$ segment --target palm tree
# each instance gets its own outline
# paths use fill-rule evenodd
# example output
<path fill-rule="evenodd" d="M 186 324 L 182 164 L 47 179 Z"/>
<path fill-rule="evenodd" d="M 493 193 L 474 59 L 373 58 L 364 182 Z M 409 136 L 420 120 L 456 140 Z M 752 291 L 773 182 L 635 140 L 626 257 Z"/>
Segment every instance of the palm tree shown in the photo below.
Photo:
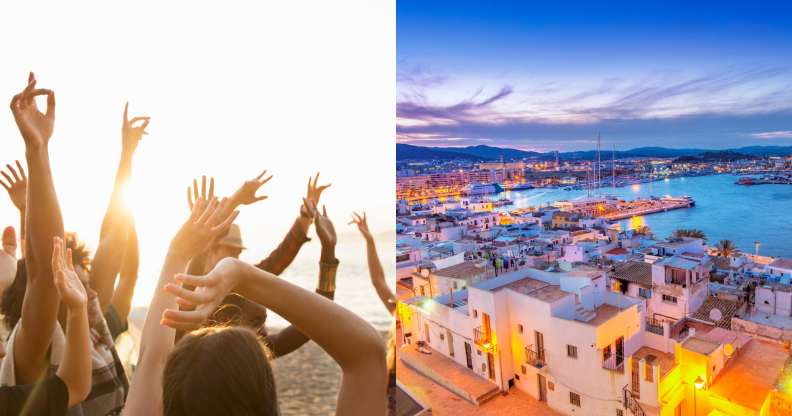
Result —
<path fill-rule="evenodd" d="M 728 257 L 738 249 L 732 240 L 724 239 L 715 245 L 715 246 L 722 255 L 724 257 Z"/>
<path fill-rule="evenodd" d="M 643 225 L 641 226 L 639 226 L 636 230 L 637 233 L 647 235 L 653 237 L 654 237 L 654 235 L 651 231 L 651 228 L 647 226 Z"/>
<path fill-rule="evenodd" d="M 700 230 L 695 229 L 686 230 L 688 231 L 688 237 L 697 238 L 705 240 L 708 240 L 704 232 Z"/>
<path fill-rule="evenodd" d="M 688 235 L 688 230 L 684 229 L 676 229 L 672 231 L 673 238 L 674 237 L 687 237 Z"/>

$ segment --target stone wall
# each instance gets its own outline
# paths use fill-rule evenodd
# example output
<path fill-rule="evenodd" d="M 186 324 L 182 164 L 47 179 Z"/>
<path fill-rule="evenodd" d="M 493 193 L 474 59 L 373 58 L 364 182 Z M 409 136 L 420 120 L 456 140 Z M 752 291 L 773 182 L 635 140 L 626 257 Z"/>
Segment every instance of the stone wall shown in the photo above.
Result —
<path fill-rule="evenodd" d="M 731 323 L 731 329 L 756 337 L 759 337 L 777 342 L 781 342 L 785 340 L 792 340 L 792 331 L 770 326 L 733 317 Z"/>

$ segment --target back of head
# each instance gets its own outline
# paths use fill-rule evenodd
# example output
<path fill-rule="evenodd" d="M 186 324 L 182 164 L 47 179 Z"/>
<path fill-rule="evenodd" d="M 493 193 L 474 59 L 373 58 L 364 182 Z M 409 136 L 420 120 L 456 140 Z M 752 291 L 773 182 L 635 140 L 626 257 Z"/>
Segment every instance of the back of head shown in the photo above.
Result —
<path fill-rule="evenodd" d="M 0 312 L 3 316 L 3 320 L 9 335 L 21 317 L 22 307 L 26 290 L 27 278 L 27 272 L 25 258 L 17 260 L 17 272 L 14 280 L 11 285 L 3 292 L 0 301 Z"/>
<path fill-rule="evenodd" d="M 274 377 L 265 347 L 253 331 L 240 327 L 216 327 L 201 329 L 188 334 L 179 341 L 167 358 L 163 373 L 163 416 L 200 415 L 278 415 L 277 398 Z"/>

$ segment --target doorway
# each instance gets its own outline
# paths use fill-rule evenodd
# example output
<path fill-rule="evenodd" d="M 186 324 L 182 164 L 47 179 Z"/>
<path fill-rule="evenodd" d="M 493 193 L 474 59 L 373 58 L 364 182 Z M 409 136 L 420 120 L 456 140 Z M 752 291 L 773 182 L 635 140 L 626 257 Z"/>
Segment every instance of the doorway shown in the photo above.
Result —
<path fill-rule="evenodd" d="M 427 343 L 431 343 L 430 334 L 430 330 L 428 324 L 429 323 L 425 323 L 425 329 L 426 341 Z"/>
<path fill-rule="evenodd" d="M 487 353 L 489 379 L 493 381 L 495 381 L 495 364 L 494 357 L 492 353 Z"/>
<path fill-rule="evenodd" d="M 540 361 L 544 359 L 544 357 L 543 334 L 537 331 L 535 331 L 535 341 L 537 357 Z"/>
<path fill-rule="evenodd" d="M 453 358 L 454 356 L 453 336 L 451 331 L 447 329 L 446 329 L 448 341 L 449 356 Z"/>
<path fill-rule="evenodd" d="M 541 401 L 547 403 L 547 385 L 546 378 L 542 375 L 538 375 L 539 389 L 539 401 Z"/>
<path fill-rule="evenodd" d="M 622 363 L 624 358 L 624 337 L 622 336 L 615 341 L 616 357 L 616 365 L 618 365 Z"/>
<path fill-rule="evenodd" d="M 469 343 L 465 342 L 465 348 L 467 364 L 467 367 L 472 370 L 473 369 L 472 356 L 472 351 L 471 346 Z"/>

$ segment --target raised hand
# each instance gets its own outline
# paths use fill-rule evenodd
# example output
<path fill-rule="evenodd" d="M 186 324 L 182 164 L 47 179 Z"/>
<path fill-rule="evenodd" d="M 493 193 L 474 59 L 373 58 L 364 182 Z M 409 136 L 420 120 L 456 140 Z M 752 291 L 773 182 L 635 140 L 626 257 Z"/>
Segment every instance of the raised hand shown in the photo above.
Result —
<path fill-rule="evenodd" d="M 355 212 L 353 212 L 352 221 L 347 225 L 356 224 L 359 230 L 364 237 L 365 238 L 371 238 L 371 234 L 368 228 L 366 220 L 366 215 L 364 211 L 362 217 Z"/>
<path fill-rule="evenodd" d="M 199 215 L 203 213 L 208 206 L 209 202 L 214 196 L 214 179 L 210 177 L 210 184 L 209 193 L 207 197 L 206 190 L 206 178 L 205 174 L 202 178 L 202 184 L 200 196 L 203 202 L 200 208 Z M 192 194 L 192 190 L 188 185 L 188 203 L 191 212 L 194 206 L 195 200 L 194 202 Z M 198 187 L 196 178 L 193 181 L 193 187 L 195 191 L 194 195 L 196 200 L 199 198 Z"/>
<path fill-rule="evenodd" d="M 177 297 L 176 302 L 185 310 L 181 311 L 168 309 L 164 311 L 161 324 L 175 329 L 190 330 L 199 329 L 205 321 L 211 318 L 215 310 L 236 285 L 239 274 L 236 269 L 236 265 L 239 260 L 227 258 L 220 261 L 210 273 L 204 276 L 192 276 L 181 274 L 175 275 L 175 280 L 185 285 L 197 287 L 194 292 L 173 284 L 167 284 L 163 290 Z"/>
<path fill-rule="evenodd" d="M 202 200 L 200 196 L 195 202 L 189 218 L 178 231 L 170 244 L 169 251 L 180 256 L 187 261 L 209 249 L 214 238 L 227 229 L 237 216 L 240 211 L 235 211 L 223 222 L 215 226 L 221 217 L 226 205 L 229 200 L 225 197 L 219 204 L 216 197 L 212 198 L 206 210 L 201 214 L 199 213 Z"/>
<path fill-rule="evenodd" d="M 231 198 L 236 204 L 249 205 L 268 198 L 267 196 L 262 196 L 256 197 L 256 193 L 259 188 L 273 178 L 273 174 L 263 180 L 261 179 L 267 172 L 266 170 L 253 179 L 245 181 L 243 185 L 233 194 Z"/>
<path fill-rule="evenodd" d="M 122 150 L 134 153 L 139 143 L 142 139 L 142 135 L 149 135 L 145 130 L 149 123 L 150 117 L 135 117 L 131 120 L 128 120 L 128 101 L 125 107 L 122 128 Z M 142 125 L 135 127 L 131 125 L 139 121 L 143 121 Z"/>
<path fill-rule="evenodd" d="M 323 191 L 331 186 L 332 184 L 325 185 L 317 187 L 317 184 L 320 172 L 318 172 L 315 179 L 313 181 L 313 185 L 311 182 L 312 177 L 309 177 L 306 199 L 310 201 L 312 199 L 318 204 L 321 195 Z"/>
<path fill-rule="evenodd" d="M 12 112 L 16 123 L 27 147 L 38 148 L 46 145 L 53 134 L 55 117 L 55 98 L 54 91 L 47 89 L 35 89 L 37 81 L 33 72 L 30 72 L 27 86 L 23 91 L 13 97 L 10 106 Z M 40 95 L 47 95 L 47 106 L 46 113 L 39 112 L 35 98 Z"/>
<path fill-rule="evenodd" d="M 319 213 L 316 201 L 303 198 L 304 205 L 313 215 L 317 235 L 319 238 L 322 245 L 323 246 L 335 245 L 337 242 L 337 238 L 334 227 L 326 212 L 326 208 L 323 204 L 323 213 Z"/>
<path fill-rule="evenodd" d="M 0 294 L 11 285 L 15 278 L 17 267 L 16 251 L 17 249 L 16 234 L 15 229 L 11 226 L 7 226 L 3 232 L 2 239 L 3 249 L 0 253 Z"/>
<path fill-rule="evenodd" d="M 0 172 L 4 178 L 8 181 L 9 185 L 8 185 L 0 179 L 0 183 L 7 191 L 12 202 L 19 211 L 26 211 L 27 178 L 25 172 L 19 161 L 16 159 L 16 164 L 19 170 L 19 177 L 12 166 L 7 164 L 6 166 L 13 176 L 13 180 L 5 171 Z"/>
<path fill-rule="evenodd" d="M 52 258 L 52 266 L 55 286 L 61 298 L 69 308 L 76 308 L 87 304 L 87 295 L 83 284 L 79 279 L 74 269 L 71 249 L 64 250 L 65 246 L 64 242 L 58 237 L 54 237 L 53 253 Z"/>

